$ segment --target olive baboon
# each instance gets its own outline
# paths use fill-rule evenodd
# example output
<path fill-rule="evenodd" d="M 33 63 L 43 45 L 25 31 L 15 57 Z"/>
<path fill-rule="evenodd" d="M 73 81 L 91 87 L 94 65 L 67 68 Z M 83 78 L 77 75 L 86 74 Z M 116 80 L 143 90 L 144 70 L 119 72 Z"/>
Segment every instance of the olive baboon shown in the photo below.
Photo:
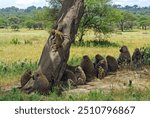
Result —
<path fill-rule="evenodd" d="M 74 73 L 70 70 L 66 69 L 61 80 L 62 81 L 66 83 L 67 83 L 67 85 L 69 86 L 69 90 L 72 86 L 75 86 L 76 88 L 77 84 L 77 78 Z"/>
<path fill-rule="evenodd" d="M 108 66 L 108 72 L 116 72 L 118 68 L 118 64 L 116 59 L 113 57 L 108 55 L 106 58 Z"/>
<path fill-rule="evenodd" d="M 75 75 L 77 78 L 77 85 L 84 85 L 86 82 L 86 76 L 84 72 L 80 66 L 79 66 L 77 67 L 76 67 L 75 71 Z"/>
<path fill-rule="evenodd" d="M 84 56 L 83 57 L 81 61 L 80 65 L 84 72 L 86 76 L 86 81 L 88 82 L 94 79 L 95 75 L 95 69 L 93 64 L 89 57 L 86 55 Z"/>
<path fill-rule="evenodd" d="M 117 60 L 119 65 L 127 65 L 125 64 L 130 65 L 131 61 L 131 56 L 129 51 L 128 50 L 127 46 L 122 46 L 120 50 L 120 54 L 118 60 Z"/>
<path fill-rule="evenodd" d="M 100 66 L 97 66 L 97 78 L 102 79 L 106 76 L 105 70 Z"/>
<path fill-rule="evenodd" d="M 135 67 L 139 67 L 141 65 L 142 61 L 142 55 L 139 48 L 136 48 L 133 53 L 132 58 L 132 62 Z"/>
<path fill-rule="evenodd" d="M 38 70 L 34 73 L 33 79 L 35 80 L 33 85 L 28 91 L 28 93 L 30 93 L 34 91 L 38 91 L 39 93 L 43 95 L 47 95 L 49 93 L 50 89 L 50 84 L 48 80 L 44 74 L 43 76 L 43 74 L 40 69 Z"/>
<path fill-rule="evenodd" d="M 106 76 L 108 72 L 108 65 L 106 60 L 104 58 L 103 60 L 99 61 L 95 67 L 96 70 L 101 67 L 104 69 L 104 70 Z"/>
<path fill-rule="evenodd" d="M 99 61 L 104 60 L 104 56 L 103 58 L 100 54 L 96 54 L 98 55 L 95 55 L 94 68 L 96 66 Z"/>
<path fill-rule="evenodd" d="M 31 70 L 27 70 L 21 77 L 21 82 L 20 80 L 21 84 L 21 87 L 18 88 L 23 88 L 26 84 L 32 77 L 32 73 Z"/>

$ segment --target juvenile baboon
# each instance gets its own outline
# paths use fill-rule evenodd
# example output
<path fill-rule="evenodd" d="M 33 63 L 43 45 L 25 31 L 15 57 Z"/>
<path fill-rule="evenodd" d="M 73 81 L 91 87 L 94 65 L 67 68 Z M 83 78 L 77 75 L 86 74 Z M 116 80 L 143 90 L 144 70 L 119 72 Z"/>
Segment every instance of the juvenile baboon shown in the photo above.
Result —
<path fill-rule="evenodd" d="M 62 47 L 63 40 L 64 42 L 64 37 L 63 33 L 57 30 L 52 30 L 51 33 L 51 39 L 52 49 L 55 50 L 59 50 L 57 49 Z"/>
<path fill-rule="evenodd" d="M 84 56 L 83 57 L 81 61 L 80 65 L 84 72 L 86 76 L 86 81 L 88 82 L 94 79 L 95 75 L 95 69 L 93 64 L 89 57 L 86 55 Z"/>
<path fill-rule="evenodd" d="M 100 54 L 96 54 L 98 55 L 95 55 L 94 68 L 98 63 L 99 61 L 104 60 L 104 56 L 103 58 Z"/>
<path fill-rule="evenodd" d="M 139 48 L 136 48 L 133 53 L 132 58 L 133 65 L 136 67 L 139 67 L 141 65 L 142 61 L 142 55 Z"/>
<path fill-rule="evenodd" d="M 21 77 L 21 82 L 20 80 L 21 84 L 21 87 L 18 88 L 20 88 L 24 87 L 28 81 L 32 78 L 32 74 L 31 70 L 27 70 Z"/>
<path fill-rule="evenodd" d="M 97 66 L 97 78 L 102 79 L 106 76 L 105 70 L 100 66 Z"/>
<path fill-rule="evenodd" d="M 100 61 L 99 61 L 95 67 L 96 70 L 100 68 L 101 67 L 104 69 L 105 75 L 106 76 L 108 72 L 108 65 L 106 60 L 104 59 Z"/>
<path fill-rule="evenodd" d="M 75 75 L 77 78 L 77 85 L 84 85 L 86 82 L 86 76 L 83 70 L 79 65 L 78 67 L 76 67 L 75 71 Z"/>
<path fill-rule="evenodd" d="M 33 85 L 32 88 L 29 89 L 28 93 L 30 93 L 34 91 L 36 91 L 43 95 L 47 95 L 49 93 L 50 89 L 50 84 L 48 80 L 44 74 L 43 76 L 43 74 L 40 69 L 38 70 L 34 73 L 33 79 L 35 80 Z"/>
<path fill-rule="evenodd" d="M 117 60 L 119 65 L 130 65 L 131 61 L 131 56 L 129 51 L 128 50 L 127 46 L 122 46 L 120 50 L 120 54 L 118 60 Z"/>
<path fill-rule="evenodd" d="M 106 58 L 108 66 L 108 72 L 116 72 L 118 68 L 118 64 L 116 59 L 113 57 L 108 55 Z"/>

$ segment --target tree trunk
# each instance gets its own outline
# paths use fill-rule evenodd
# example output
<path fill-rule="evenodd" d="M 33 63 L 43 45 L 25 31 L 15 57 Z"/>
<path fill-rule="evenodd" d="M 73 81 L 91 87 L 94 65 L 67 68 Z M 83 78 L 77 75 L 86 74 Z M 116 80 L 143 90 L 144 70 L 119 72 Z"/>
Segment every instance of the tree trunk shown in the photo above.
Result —
<path fill-rule="evenodd" d="M 66 67 L 70 52 L 70 48 L 73 41 L 74 43 L 76 33 L 77 33 L 79 25 L 79 23 L 83 15 L 84 11 L 84 0 L 64 0 L 62 4 L 62 8 L 61 8 L 59 16 L 56 23 L 56 26 L 50 35 L 45 45 L 38 65 L 38 69 L 41 69 L 42 72 L 46 77 L 48 79 L 50 83 L 57 84 L 61 79 L 66 68 Z"/>

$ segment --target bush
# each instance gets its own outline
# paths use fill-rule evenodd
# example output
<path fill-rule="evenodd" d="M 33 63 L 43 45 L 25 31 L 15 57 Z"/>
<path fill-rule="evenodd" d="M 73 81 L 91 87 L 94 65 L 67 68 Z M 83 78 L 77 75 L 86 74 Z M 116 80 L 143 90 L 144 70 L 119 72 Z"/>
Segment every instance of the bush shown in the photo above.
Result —
<path fill-rule="evenodd" d="M 21 42 L 17 39 L 19 38 L 14 38 L 9 42 L 12 44 L 16 44 L 14 45 L 21 44 Z"/>
<path fill-rule="evenodd" d="M 142 60 L 145 65 L 150 65 L 150 47 L 144 47 L 140 49 L 142 53 L 143 59 L 144 60 Z"/>

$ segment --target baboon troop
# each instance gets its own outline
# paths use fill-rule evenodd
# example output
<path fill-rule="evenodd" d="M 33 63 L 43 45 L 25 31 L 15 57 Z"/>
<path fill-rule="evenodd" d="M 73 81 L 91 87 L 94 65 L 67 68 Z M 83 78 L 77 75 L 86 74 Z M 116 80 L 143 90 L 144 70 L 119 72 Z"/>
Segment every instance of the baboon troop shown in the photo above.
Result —
<path fill-rule="evenodd" d="M 109 72 L 118 72 L 116 71 L 120 69 L 120 66 L 130 65 L 132 61 L 132 63 L 134 67 L 138 68 L 142 63 L 143 56 L 142 53 L 139 48 L 136 48 L 133 53 L 132 58 L 128 49 L 127 46 L 122 46 L 120 50 L 120 54 L 118 59 L 117 60 L 112 56 L 109 55 L 105 58 L 99 54 L 96 55 L 95 58 L 94 62 L 91 61 L 88 55 L 84 55 L 81 60 L 80 65 L 74 66 L 68 65 L 67 64 L 66 69 L 61 80 L 60 81 L 64 83 L 64 82 L 68 85 L 69 89 L 73 87 L 77 87 L 79 85 L 85 85 L 86 83 L 91 81 L 95 79 L 96 76 L 98 79 L 102 79 L 109 74 L 111 73 Z M 47 95 L 51 89 L 52 83 L 48 81 L 48 80 L 44 74 L 42 73 L 41 69 L 38 69 L 32 76 L 32 74 L 31 70 L 27 70 L 22 76 L 21 79 L 21 88 L 22 88 L 28 84 L 29 80 L 34 80 L 33 82 L 33 86 L 28 87 L 27 92 L 28 93 L 30 93 L 34 91 L 38 91 L 40 94 Z M 130 87 L 132 85 L 132 81 L 130 79 L 129 84 Z M 53 32 L 51 33 L 55 33 L 57 32 Z"/>
<path fill-rule="evenodd" d="M 84 72 L 86 76 L 86 81 L 88 82 L 94 79 L 95 75 L 95 69 L 93 64 L 89 57 L 86 55 L 84 56 L 83 57 L 81 61 L 80 65 Z"/>
<path fill-rule="evenodd" d="M 122 46 L 120 50 L 120 53 L 119 57 L 117 61 L 118 61 L 118 65 L 130 65 L 131 63 L 131 56 L 129 51 L 128 50 L 127 46 L 123 45 L 125 46 Z"/>

